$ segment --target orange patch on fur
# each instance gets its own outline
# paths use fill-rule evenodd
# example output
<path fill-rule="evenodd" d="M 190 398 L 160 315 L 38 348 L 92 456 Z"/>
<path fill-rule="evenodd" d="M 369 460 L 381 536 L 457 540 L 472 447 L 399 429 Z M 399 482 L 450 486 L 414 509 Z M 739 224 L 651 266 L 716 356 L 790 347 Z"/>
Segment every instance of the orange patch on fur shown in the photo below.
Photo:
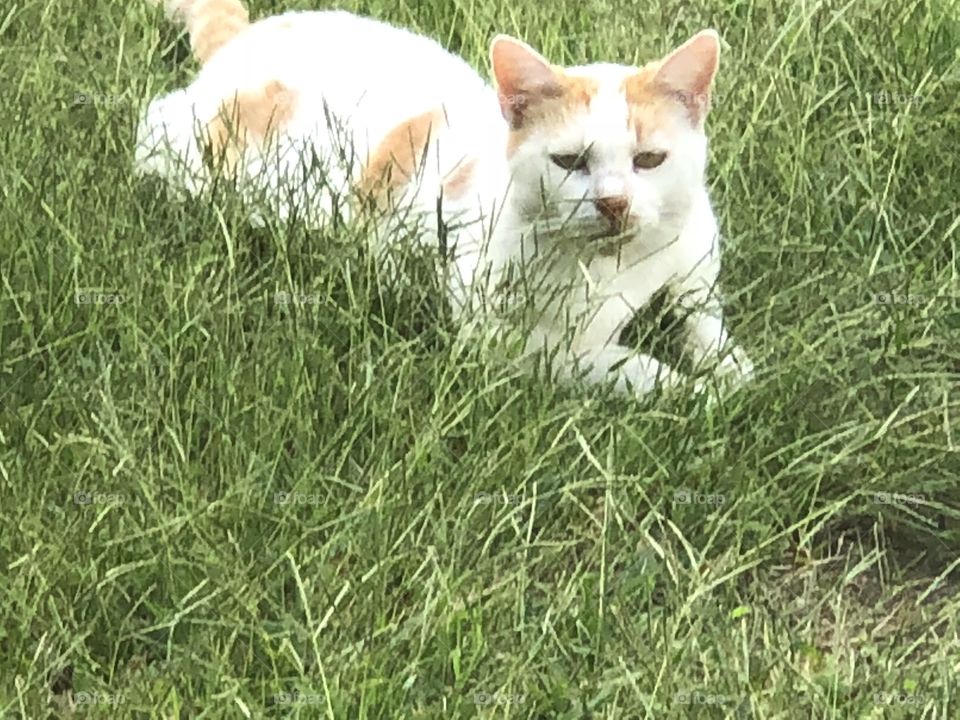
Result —
<path fill-rule="evenodd" d="M 565 75 L 561 75 L 561 84 L 565 92 L 561 98 L 568 107 L 588 106 L 598 89 L 598 84 L 594 79 L 586 77 Z"/>
<path fill-rule="evenodd" d="M 445 116 L 442 110 L 434 109 L 411 118 L 394 127 L 380 142 L 371 154 L 363 170 L 359 185 L 360 192 L 381 202 L 387 199 L 391 192 L 405 185 L 415 177 L 421 161 L 429 143 L 446 124 Z"/>
<path fill-rule="evenodd" d="M 654 78 L 662 63 L 657 61 L 645 65 L 635 74 L 628 77 L 624 82 L 623 89 L 629 109 L 628 125 L 635 133 L 638 144 L 642 144 L 653 128 L 664 126 L 676 121 L 677 102 L 655 85 Z"/>
<path fill-rule="evenodd" d="M 260 93 L 249 93 L 238 96 L 237 105 L 241 121 L 250 133 L 261 140 L 266 139 L 271 132 L 279 130 L 289 122 L 295 112 L 296 94 L 279 81 L 272 81 L 266 85 Z"/>
<path fill-rule="evenodd" d="M 623 88 L 628 104 L 632 105 L 649 103 L 658 94 L 653 84 L 653 80 L 661 65 L 660 60 L 639 68 L 638 72 L 626 78 L 623 84 Z"/>
<path fill-rule="evenodd" d="M 510 158 L 535 129 L 545 129 L 556 128 L 569 122 L 572 116 L 588 108 L 598 89 L 598 83 L 591 78 L 567 75 L 558 66 L 555 71 L 563 91 L 555 97 L 542 98 L 523 110 L 523 121 L 521 126 L 510 131 L 507 146 L 507 157 Z"/>
<path fill-rule="evenodd" d="M 287 125 L 295 112 L 297 98 L 296 94 L 279 81 L 271 81 L 262 90 L 238 93 L 235 98 L 225 100 L 221 105 L 219 113 L 207 126 L 207 138 L 214 160 L 223 163 L 223 167 L 230 173 L 234 171 L 250 140 L 263 147 L 271 137 Z"/>
<path fill-rule="evenodd" d="M 466 193 L 472 180 L 478 162 L 476 158 L 472 158 L 462 162 L 452 171 L 445 177 L 443 184 L 443 192 L 445 197 L 454 200 L 460 200 Z"/>
<path fill-rule="evenodd" d="M 192 4 L 186 7 L 187 23 L 194 55 L 201 63 L 205 63 L 222 47 L 249 26 L 249 13 L 240 0 L 195 0 Z"/>

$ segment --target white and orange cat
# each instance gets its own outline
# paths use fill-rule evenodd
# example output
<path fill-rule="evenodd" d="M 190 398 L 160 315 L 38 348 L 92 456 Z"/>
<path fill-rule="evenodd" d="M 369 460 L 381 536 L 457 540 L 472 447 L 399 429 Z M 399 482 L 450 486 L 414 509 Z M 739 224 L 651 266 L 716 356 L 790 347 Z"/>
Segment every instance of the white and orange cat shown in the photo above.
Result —
<path fill-rule="evenodd" d="M 449 299 L 465 320 L 496 316 L 502 308 L 524 302 L 532 311 L 525 338 L 529 352 L 547 351 L 560 378 L 613 383 L 618 390 L 640 395 L 660 384 L 684 383 L 684 376 L 650 356 L 636 353 L 618 342 L 625 324 L 663 287 L 685 313 L 686 346 L 695 364 L 710 364 L 730 388 L 753 371 L 747 355 L 728 340 L 716 287 L 720 259 L 717 226 L 705 186 L 707 147 L 704 125 L 719 57 L 719 36 L 707 29 L 665 57 L 640 68 L 613 64 L 558 68 L 520 40 L 501 35 L 491 45 L 493 88 L 474 69 L 430 39 L 378 21 L 339 11 L 292 12 L 251 23 L 240 0 L 165 0 L 168 11 L 186 24 L 201 71 L 190 86 L 152 100 L 139 127 L 137 166 L 140 172 L 159 175 L 189 194 L 202 194 L 216 173 L 229 173 L 254 208 L 319 224 L 332 213 L 349 214 L 375 205 L 386 212 L 381 240 L 389 243 L 396 217 L 421 217 L 423 242 L 450 248 Z"/>

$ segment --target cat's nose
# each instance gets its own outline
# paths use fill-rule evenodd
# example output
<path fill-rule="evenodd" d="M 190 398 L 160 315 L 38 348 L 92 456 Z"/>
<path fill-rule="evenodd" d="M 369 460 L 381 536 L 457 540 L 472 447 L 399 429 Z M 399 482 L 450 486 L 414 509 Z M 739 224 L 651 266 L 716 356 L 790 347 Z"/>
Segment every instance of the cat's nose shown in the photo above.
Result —
<path fill-rule="evenodd" d="M 610 196 L 593 199 L 594 204 L 599 213 L 605 217 L 611 224 L 620 225 L 623 223 L 629 207 L 629 200 L 624 196 Z"/>

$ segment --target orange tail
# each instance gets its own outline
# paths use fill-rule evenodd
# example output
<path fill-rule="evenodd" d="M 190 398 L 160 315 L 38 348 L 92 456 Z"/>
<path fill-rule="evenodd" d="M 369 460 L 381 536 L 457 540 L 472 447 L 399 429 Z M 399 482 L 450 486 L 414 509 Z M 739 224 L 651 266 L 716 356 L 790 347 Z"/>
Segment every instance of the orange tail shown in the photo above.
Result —
<path fill-rule="evenodd" d="M 223 46 L 249 26 L 249 13 L 240 0 L 163 0 L 167 12 L 184 23 L 188 31 L 193 52 L 201 64 L 205 63 Z"/>

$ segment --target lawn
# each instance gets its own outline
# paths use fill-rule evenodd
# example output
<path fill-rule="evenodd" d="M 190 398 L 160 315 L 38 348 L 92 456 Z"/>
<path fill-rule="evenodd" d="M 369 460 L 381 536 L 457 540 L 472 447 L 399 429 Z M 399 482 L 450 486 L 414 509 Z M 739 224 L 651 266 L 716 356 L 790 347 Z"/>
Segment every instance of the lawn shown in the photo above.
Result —
<path fill-rule="evenodd" d="M 710 129 L 710 185 L 725 237 L 723 283 L 733 332 L 758 365 L 754 382 L 714 405 L 680 392 L 629 400 L 599 390 L 556 387 L 481 342 L 462 342 L 442 302 L 429 258 L 409 258 L 418 282 L 397 285 L 381 275 L 365 248 L 363 223 L 311 232 L 293 223 L 252 228 L 228 187 L 206 201 L 178 202 L 131 172 L 136 119 L 147 98 L 185 83 L 197 69 L 178 30 L 144 2 L 20 0 L 0 9 L 0 569 L 0 716 L 14 718 L 697 718 L 960 718 L 960 281 L 960 3 L 953 0 L 705 0 L 543 1 L 457 0 L 346 2 L 343 6 L 431 34 L 485 72 L 488 41 L 497 31 L 520 35 L 556 62 L 645 62 L 707 26 L 719 29 L 724 45 Z M 671 321 L 653 308 L 638 319 L 634 340 L 670 350 Z M 312 0 L 256 0 L 253 16 L 317 5 Z"/>

